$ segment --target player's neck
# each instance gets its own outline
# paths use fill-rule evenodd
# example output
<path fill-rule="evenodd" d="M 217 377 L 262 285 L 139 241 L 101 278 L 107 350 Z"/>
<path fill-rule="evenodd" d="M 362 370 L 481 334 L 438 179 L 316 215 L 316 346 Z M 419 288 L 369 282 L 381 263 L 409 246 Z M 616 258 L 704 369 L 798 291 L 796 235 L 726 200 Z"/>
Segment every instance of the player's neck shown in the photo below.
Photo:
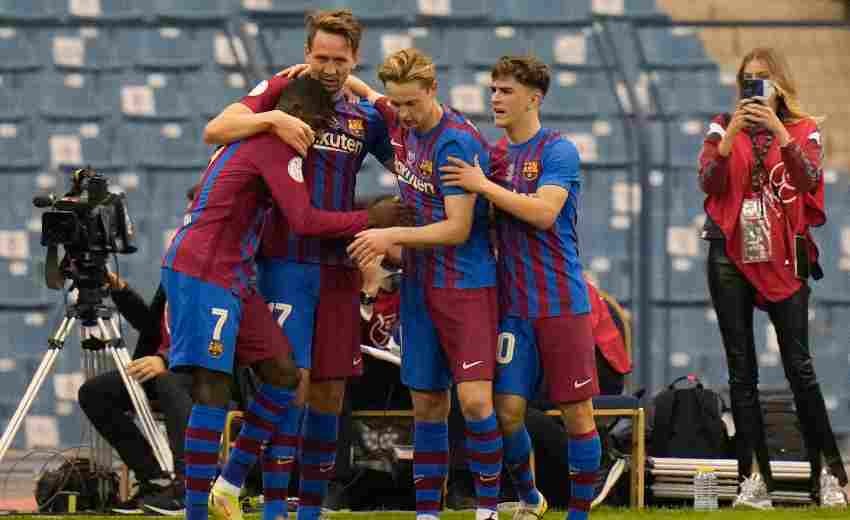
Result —
<path fill-rule="evenodd" d="M 535 113 L 528 112 L 528 115 L 518 120 L 513 124 L 505 127 L 505 132 L 510 143 L 515 144 L 525 143 L 533 137 L 540 131 L 541 127 L 539 116 Z"/>
<path fill-rule="evenodd" d="M 427 119 L 423 121 L 423 125 L 416 130 L 421 134 L 426 134 L 437 126 L 443 118 L 443 109 L 439 102 L 435 101 Z"/>

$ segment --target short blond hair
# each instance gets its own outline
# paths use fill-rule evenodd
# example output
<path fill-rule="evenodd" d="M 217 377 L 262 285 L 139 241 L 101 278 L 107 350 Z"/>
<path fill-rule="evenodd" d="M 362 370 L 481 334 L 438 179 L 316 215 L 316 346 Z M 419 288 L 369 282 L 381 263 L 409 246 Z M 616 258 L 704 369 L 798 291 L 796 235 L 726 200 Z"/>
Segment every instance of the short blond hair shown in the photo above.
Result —
<path fill-rule="evenodd" d="M 416 81 L 426 88 L 432 87 L 436 81 L 436 72 L 432 58 L 423 52 L 415 48 L 406 48 L 389 55 L 383 62 L 378 71 L 378 77 L 385 86 L 388 82 L 401 83 L 407 83 Z"/>

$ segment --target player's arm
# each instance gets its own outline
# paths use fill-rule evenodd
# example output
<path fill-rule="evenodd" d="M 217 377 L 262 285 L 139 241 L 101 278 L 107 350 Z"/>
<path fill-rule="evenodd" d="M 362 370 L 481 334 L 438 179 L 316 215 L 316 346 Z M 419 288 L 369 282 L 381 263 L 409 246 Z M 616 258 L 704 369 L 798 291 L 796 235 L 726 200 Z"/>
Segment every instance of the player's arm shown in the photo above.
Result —
<path fill-rule="evenodd" d="M 312 205 L 303 177 L 301 164 L 302 160 L 271 137 L 255 141 L 261 144 L 252 158 L 269 188 L 276 205 L 283 214 L 293 232 L 303 236 L 319 236 L 328 238 L 350 237 L 370 226 L 369 212 L 365 210 L 349 212 L 336 212 L 321 210 Z"/>
<path fill-rule="evenodd" d="M 475 160 L 472 164 L 456 157 L 448 158 L 451 165 L 442 167 L 443 181 L 447 185 L 460 187 L 474 193 L 479 193 L 501 210 L 541 230 L 546 230 L 553 226 L 568 197 L 570 184 L 579 180 L 578 170 L 579 166 L 578 154 L 574 147 L 566 141 L 558 141 L 542 157 L 541 177 L 535 194 L 520 194 L 506 188 L 487 178 Z"/>
<path fill-rule="evenodd" d="M 373 261 L 375 257 L 386 254 L 391 247 L 395 246 L 419 248 L 460 245 L 468 240 L 472 227 L 476 195 L 465 192 L 457 188 L 444 188 L 444 202 L 446 218 L 441 221 L 418 227 L 396 227 L 379 230 L 370 230 L 358 233 L 357 238 L 348 248 L 349 253 L 361 264 Z M 442 148 L 438 155 L 437 166 L 445 164 L 448 156 L 469 157 L 470 153 L 466 151 L 457 143 L 453 142 Z"/>
<path fill-rule="evenodd" d="M 349 89 L 354 95 L 360 98 L 368 100 L 369 103 L 375 105 L 378 100 L 385 95 L 375 90 L 366 83 L 354 75 L 349 75 L 345 83 L 345 87 Z"/>
<path fill-rule="evenodd" d="M 276 109 L 282 91 L 288 80 L 281 77 L 275 77 L 260 83 L 246 96 L 240 101 L 228 106 L 205 126 L 203 138 L 207 144 L 227 144 L 263 132 L 272 132 L 303 156 L 315 138 L 313 130 L 302 120 Z"/>

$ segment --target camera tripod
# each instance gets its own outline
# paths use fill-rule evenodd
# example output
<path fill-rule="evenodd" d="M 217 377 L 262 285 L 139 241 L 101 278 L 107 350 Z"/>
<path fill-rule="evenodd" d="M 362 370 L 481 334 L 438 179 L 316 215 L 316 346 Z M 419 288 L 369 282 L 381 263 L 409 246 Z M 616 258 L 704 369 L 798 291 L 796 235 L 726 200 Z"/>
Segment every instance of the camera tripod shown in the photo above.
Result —
<path fill-rule="evenodd" d="M 81 329 L 83 363 L 86 379 L 108 370 L 110 357 L 119 372 L 124 385 L 129 395 L 144 436 L 150 445 L 160 468 L 166 474 L 172 474 L 172 458 L 166 437 L 156 423 L 147 396 L 140 383 L 128 374 L 126 367 L 131 360 L 124 344 L 119 330 L 113 321 L 113 308 L 102 303 L 102 294 L 100 289 L 79 288 L 77 303 L 67 306 L 64 317 L 58 328 L 48 340 L 49 347 L 0 440 L 0 463 L 4 457 L 46 378 L 51 371 L 67 337 L 77 324 Z M 91 462 L 97 470 L 111 471 L 112 467 L 112 449 L 91 425 Z"/>

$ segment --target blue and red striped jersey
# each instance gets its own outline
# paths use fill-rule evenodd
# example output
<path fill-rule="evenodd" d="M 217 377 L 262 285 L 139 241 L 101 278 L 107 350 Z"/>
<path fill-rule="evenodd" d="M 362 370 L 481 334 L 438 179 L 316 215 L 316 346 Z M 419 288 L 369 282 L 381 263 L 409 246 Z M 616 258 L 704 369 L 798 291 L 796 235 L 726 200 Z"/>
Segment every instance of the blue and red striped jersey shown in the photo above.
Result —
<path fill-rule="evenodd" d="M 342 212 L 354 210 L 355 179 L 368 152 L 383 164 L 392 158 L 392 150 L 390 146 L 385 123 L 375 108 L 366 102 L 352 103 L 340 96 L 335 106 L 336 116 L 330 127 L 317 133 L 316 141 L 306 157 L 304 164 L 304 175 L 313 206 L 325 210 Z M 319 263 L 327 265 L 352 265 L 346 251 L 349 239 L 325 239 L 306 237 L 296 234 L 285 220 L 280 219 L 278 214 L 271 213 L 262 238 L 261 256 L 301 263 Z M 275 76 L 258 84 L 241 102 L 255 113 L 270 111 L 276 108 L 281 94 L 289 82 L 285 77 Z"/>
<path fill-rule="evenodd" d="M 552 317 L 567 313 L 580 314 L 590 312 L 588 290 L 582 273 L 577 232 L 577 223 L 581 190 L 580 161 L 578 151 L 572 142 L 555 130 L 543 128 L 528 141 L 520 144 L 509 144 L 506 137 L 499 141 L 495 154 L 500 156 L 499 166 L 493 175 L 493 179 L 516 193 L 532 195 L 541 187 L 549 185 L 563 187 L 569 194 L 551 229 L 541 230 L 505 212 L 497 212 L 498 260 L 500 306 L 502 314 L 530 318 Z"/>
<path fill-rule="evenodd" d="M 472 164 L 476 155 L 483 170 L 489 171 L 489 147 L 474 125 L 459 112 L 443 105 L 443 117 L 436 127 L 424 134 L 402 127 L 397 118 L 396 112 L 387 98 L 380 98 L 375 106 L 383 116 L 387 124 L 395 156 L 394 163 L 402 200 L 415 208 L 416 226 L 426 225 L 446 219 L 444 197 L 467 193 L 460 188 L 445 186 L 441 183 L 440 167 L 447 164 L 447 157 L 454 156 Z M 495 262 L 489 236 L 488 204 L 481 196 L 475 202 L 472 228 L 468 240 L 459 246 L 443 246 L 423 249 L 403 248 L 405 276 L 413 276 L 425 285 L 440 288 L 478 288 L 496 286 Z"/>
<path fill-rule="evenodd" d="M 306 235 L 350 236 L 367 227 L 368 217 L 365 211 L 347 213 L 323 211 L 313 207 L 304 183 L 301 157 L 272 134 L 262 133 L 218 149 L 213 156 L 192 202 L 187 208 L 183 224 L 178 230 L 164 256 L 163 266 L 231 290 L 237 294 L 244 294 L 255 274 L 255 259 L 264 222 L 270 210 L 277 208 L 293 228 Z"/>

